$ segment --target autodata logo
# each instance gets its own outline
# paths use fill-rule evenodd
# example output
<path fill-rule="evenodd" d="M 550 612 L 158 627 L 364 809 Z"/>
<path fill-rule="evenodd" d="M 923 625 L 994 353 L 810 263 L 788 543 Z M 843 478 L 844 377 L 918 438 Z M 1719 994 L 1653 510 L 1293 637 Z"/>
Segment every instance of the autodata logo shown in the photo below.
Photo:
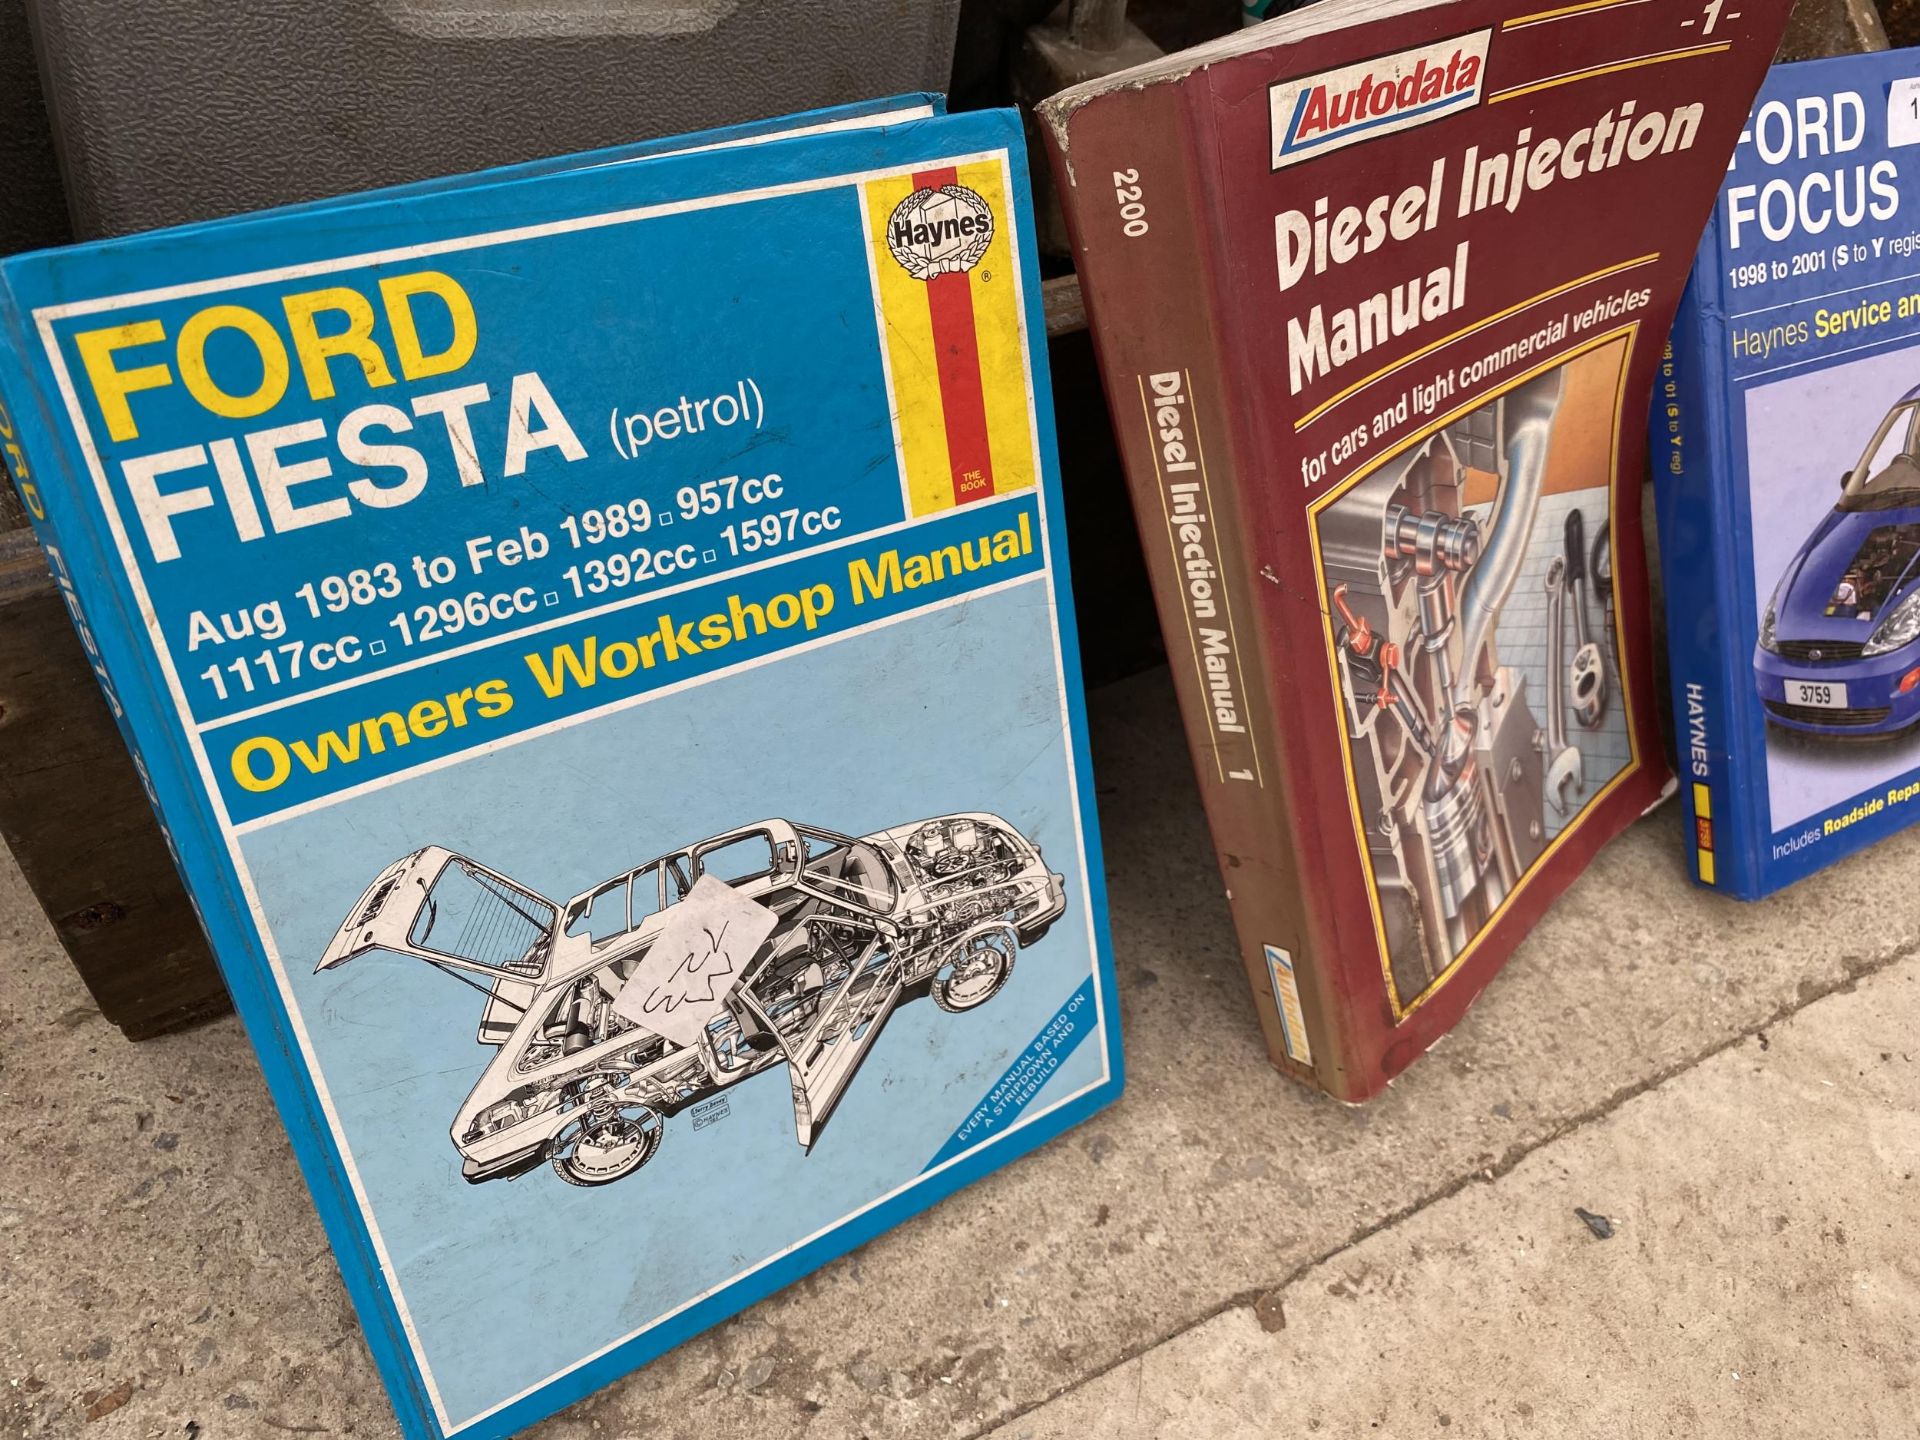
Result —
<path fill-rule="evenodd" d="M 1478 104 L 1481 96 L 1490 29 L 1271 86 L 1269 90 L 1273 170 L 1362 141 L 1413 127 Z"/>

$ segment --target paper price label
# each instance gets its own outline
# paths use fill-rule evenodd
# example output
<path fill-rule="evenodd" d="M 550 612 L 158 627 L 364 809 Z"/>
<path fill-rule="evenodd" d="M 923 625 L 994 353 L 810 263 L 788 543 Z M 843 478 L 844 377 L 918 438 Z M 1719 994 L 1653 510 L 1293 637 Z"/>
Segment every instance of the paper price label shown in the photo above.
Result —
<path fill-rule="evenodd" d="M 615 1000 L 613 1012 L 687 1049 L 695 1046 L 707 1023 L 719 1015 L 752 959 L 778 923 L 774 912 L 705 874 L 674 908 L 647 955 Z"/>
<path fill-rule="evenodd" d="M 1895 80 L 1889 90 L 1887 117 L 1887 144 L 1891 148 L 1920 144 L 1920 75 Z"/>

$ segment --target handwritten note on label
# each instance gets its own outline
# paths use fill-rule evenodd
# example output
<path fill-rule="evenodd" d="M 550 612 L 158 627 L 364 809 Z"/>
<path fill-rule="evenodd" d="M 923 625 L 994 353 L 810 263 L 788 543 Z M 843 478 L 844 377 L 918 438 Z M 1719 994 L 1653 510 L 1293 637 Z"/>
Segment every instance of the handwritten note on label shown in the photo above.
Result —
<path fill-rule="evenodd" d="M 753 958 L 777 925 L 776 913 L 710 876 L 702 875 L 685 898 L 672 907 L 656 941 L 614 1001 L 613 1012 L 683 1047 L 693 1047 L 708 1023 L 720 1014 Z"/>

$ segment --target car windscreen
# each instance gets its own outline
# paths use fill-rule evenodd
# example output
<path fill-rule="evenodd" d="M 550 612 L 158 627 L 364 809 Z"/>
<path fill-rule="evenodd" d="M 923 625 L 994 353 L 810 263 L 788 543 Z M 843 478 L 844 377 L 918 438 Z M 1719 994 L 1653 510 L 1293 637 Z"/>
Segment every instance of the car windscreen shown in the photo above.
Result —
<path fill-rule="evenodd" d="M 811 831 L 801 830 L 806 856 L 802 872 L 808 884 L 835 898 L 875 913 L 890 912 L 897 898 L 898 889 L 890 868 L 874 847 L 865 842 Z"/>
<path fill-rule="evenodd" d="M 1838 506 L 1845 512 L 1882 511 L 1920 504 L 1920 425 L 1920 400 L 1897 404 L 1886 416 L 1854 469 Z"/>
<path fill-rule="evenodd" d="M 500 878 L 456 857 L 448 861 L 432 884 L 410 930 L 407 944 L 424 952 L 513 974 L 537 976 L 542 968 L 556 914 L 552 904 L 508 884 Z"/>

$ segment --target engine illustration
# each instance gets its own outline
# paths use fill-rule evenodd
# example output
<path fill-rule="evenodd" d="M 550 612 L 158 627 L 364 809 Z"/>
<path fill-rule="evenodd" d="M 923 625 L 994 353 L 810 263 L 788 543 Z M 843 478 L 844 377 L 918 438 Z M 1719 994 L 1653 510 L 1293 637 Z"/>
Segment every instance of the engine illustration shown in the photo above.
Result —
<path fill-rule="evenodd" d="M 1609 457 L 1604 451 L 1554 456 L 1558 493 L 1543 501 L 1569 365 L 1526 381 L 1390 458 L 1320 510 L 1317 525 L 1345 732 L 1397 1005 L 1402 1010 L 1443 978 L 1558 834 L 1627 759 L 1608 732 L 1625 733 L 1616 696 L 1607 521 Z M 1525 660 L 1502 652 L 1506 627 Z"/>

